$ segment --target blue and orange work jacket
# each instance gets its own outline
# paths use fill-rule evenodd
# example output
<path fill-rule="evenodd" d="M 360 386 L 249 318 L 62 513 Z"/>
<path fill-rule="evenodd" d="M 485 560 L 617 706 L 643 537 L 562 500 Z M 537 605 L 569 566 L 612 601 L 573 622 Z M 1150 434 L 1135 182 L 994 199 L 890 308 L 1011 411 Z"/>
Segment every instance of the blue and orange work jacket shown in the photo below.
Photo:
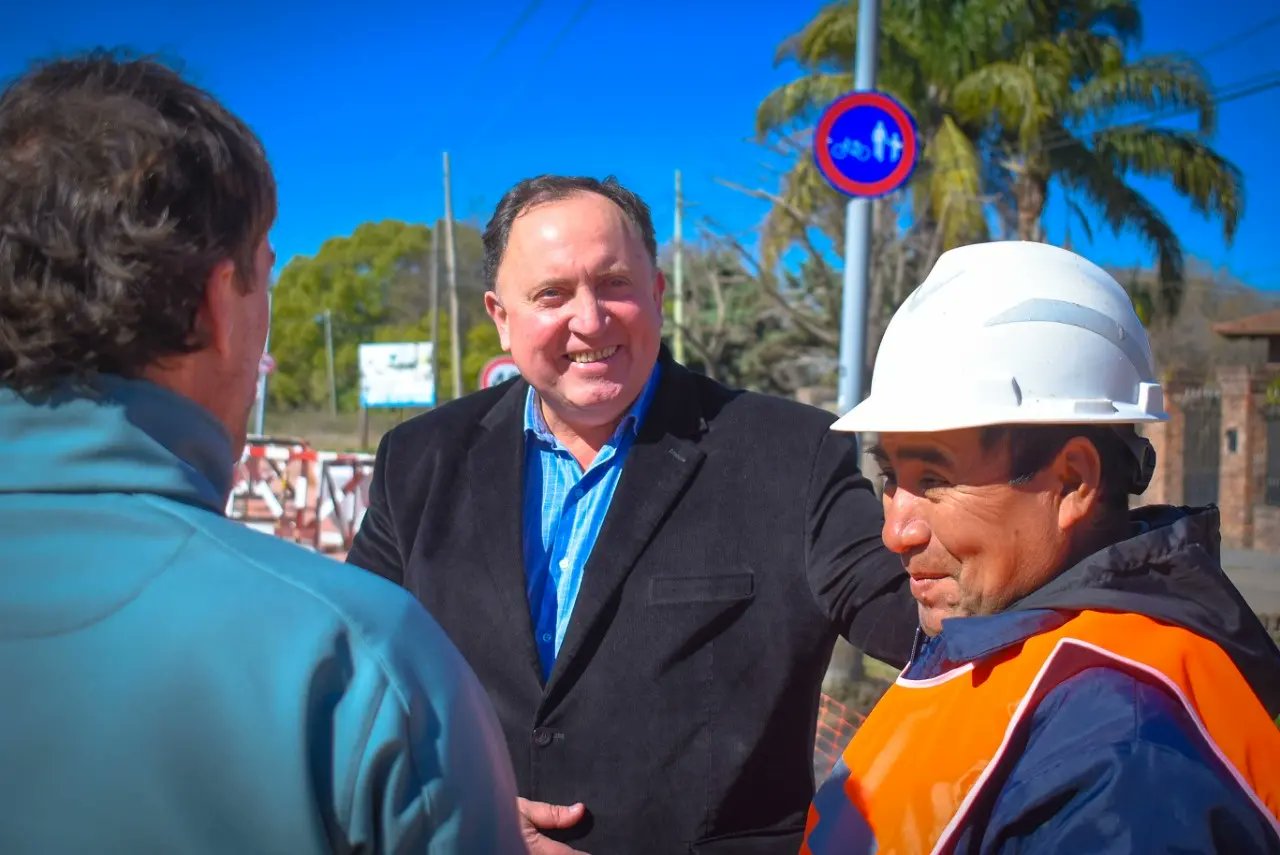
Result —
<path fill-rule="evenodd" d="M 1083 611 L 1051 630 L 1034 635 L 991 656 L 965 663 L 929 679 L 898 678 L 856 734 L 827 786 L 842 779 L 842 798 L 820 795 L 808 817 L 802 854 L 951 852 L 971 824 L 980 822 L 1026 741 L 1028 725 L 1037 706 L 1054 689 L 1090 668 L 1118 670 L 1167 692 L 1186 715 L 1223 779 L 1240 788 L 1280 843 L 1280 732 L 1230 658 L 1218 645 L 1187 630 L 1135 614 Z M 1170 794 L 1151 793 L 1153 800 Z"/>

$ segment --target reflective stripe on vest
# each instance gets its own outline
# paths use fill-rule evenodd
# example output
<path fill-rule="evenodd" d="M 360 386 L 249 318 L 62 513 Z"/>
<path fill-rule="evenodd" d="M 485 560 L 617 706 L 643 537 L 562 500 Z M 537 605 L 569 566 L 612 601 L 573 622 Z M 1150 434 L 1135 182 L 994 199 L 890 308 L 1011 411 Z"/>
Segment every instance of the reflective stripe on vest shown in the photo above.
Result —
<path fill-rule="evenodd" d="M 949 852 L 981 796 L 1002 786 L 1037 704 L 1058 685 L 1088 668 L 1109 667 L 1162 687 L 1180 702 L 1208 747 L 1280 835 L 1280 732 L 1228 655 L 1214 643 L 1183 629 L 1133 614 L 1084 611 L 1054 630 L 1030 637 L 1023 642 L 925 681 L 899 678 L 863 723 L 809 812 L 802 855 L 836 853 Z"/>

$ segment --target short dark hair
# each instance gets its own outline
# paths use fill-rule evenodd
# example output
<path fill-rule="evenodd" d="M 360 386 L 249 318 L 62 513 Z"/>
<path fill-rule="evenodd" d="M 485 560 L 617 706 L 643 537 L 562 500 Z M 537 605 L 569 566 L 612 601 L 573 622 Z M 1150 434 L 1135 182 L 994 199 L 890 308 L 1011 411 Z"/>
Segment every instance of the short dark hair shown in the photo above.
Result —
<path fill-rule="evenodd" d="M 1026 483 L 1047 466 L 1072 437 L 1082 437 L 1094 446 L 1100 457 L 1102 472 L 1100 492 L 1105 512 L 1112 516 L 1127 513 L 1129 493 L 1133 492 L 1139 463 L 1121 433 L 1125 431 L 1134 433 L 1130 425 L 999 425 L 981 429 L 980 442 L 984 451 L 989 452 L 1003 444 L 1008 448 L 1010 463 L 1010 484 Z"/>
<path fill-rule="evenodd" d="M 649 207 L 638 195 L 621 185 L 612 175 L 602 181 L 588 177 L 575 177 L 555 175 L 541 175 L 520 181 L 502 197 L 485 229 L 483 236 L 484 258 L 484 275 L 487 288 L 494 289 L 496 285 L 496 274 L 505 251 L 514 221 L 525 212 L 538 205 L 558 201 L 576 194 L 591 193 L 605 197 L 618 206 L 639 231 L 650 260 L 656 264 L 657 252 L 655 232 Z"/>
<path fill-rule="evenodd" d="M 208 275 L 222 259 L 233 259 L 240 288 L 252 287 L 256 250 L 276 217 L 276 188 L 262 145 L 252 131 L 213 98 L 158 61 L 99 51 L 36 65 L 0 93 L 0 383 L 25 392 L 48 389 L 63 380 L 87 380 L 102 372 L 134 376 L 159 358 L 203 348 L 195 320 Z"/>

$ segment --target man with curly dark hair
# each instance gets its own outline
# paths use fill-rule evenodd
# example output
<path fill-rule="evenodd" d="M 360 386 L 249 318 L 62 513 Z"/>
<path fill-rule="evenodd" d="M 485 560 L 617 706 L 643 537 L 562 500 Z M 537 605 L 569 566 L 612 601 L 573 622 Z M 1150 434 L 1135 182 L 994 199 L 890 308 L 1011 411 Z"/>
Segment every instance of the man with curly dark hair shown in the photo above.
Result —
<path fill-rule="evenodd" d="M 214 99 L 159 62 L 98 53 L 38 65 L 0 93 L 0 449 L 0 686 L 0 852 L 351 851 L 521 852 L 513 777 L 493 710 L 474 676 L 435 622 L 398 587 L 245 528 L 222 517 L 234 461 L 240 454 L 268 323 L 268 288 L 273 256 L 267 237 L 276 209 L 274 181 L 259 139 Z"/>

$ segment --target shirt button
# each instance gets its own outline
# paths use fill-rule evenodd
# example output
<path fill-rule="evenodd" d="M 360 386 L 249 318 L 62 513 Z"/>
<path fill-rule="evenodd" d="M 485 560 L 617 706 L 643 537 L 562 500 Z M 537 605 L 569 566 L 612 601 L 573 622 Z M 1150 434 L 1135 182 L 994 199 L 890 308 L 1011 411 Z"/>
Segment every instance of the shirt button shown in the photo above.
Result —
<path fill-rule="evenodd" d="M 532 739 L 534 744 L 539 747 L 546 747 L 551 744 L 553 737 L 552 732 L 546 728 L 539 727 L 534 729 L 532 733 Z"/>
<path fill-rule="evenodd" d="M 547 643 L 551 642 L 553 637 L 551 633 L 543 633 L 542 638 L 542 642 Z"/>
<path fill-rule="evenodd" d="M 559 565 L 562 570 L 566 570 L 570 569 L 570 563 L 569 559 L 565 558 L 560 561 Z"/>

